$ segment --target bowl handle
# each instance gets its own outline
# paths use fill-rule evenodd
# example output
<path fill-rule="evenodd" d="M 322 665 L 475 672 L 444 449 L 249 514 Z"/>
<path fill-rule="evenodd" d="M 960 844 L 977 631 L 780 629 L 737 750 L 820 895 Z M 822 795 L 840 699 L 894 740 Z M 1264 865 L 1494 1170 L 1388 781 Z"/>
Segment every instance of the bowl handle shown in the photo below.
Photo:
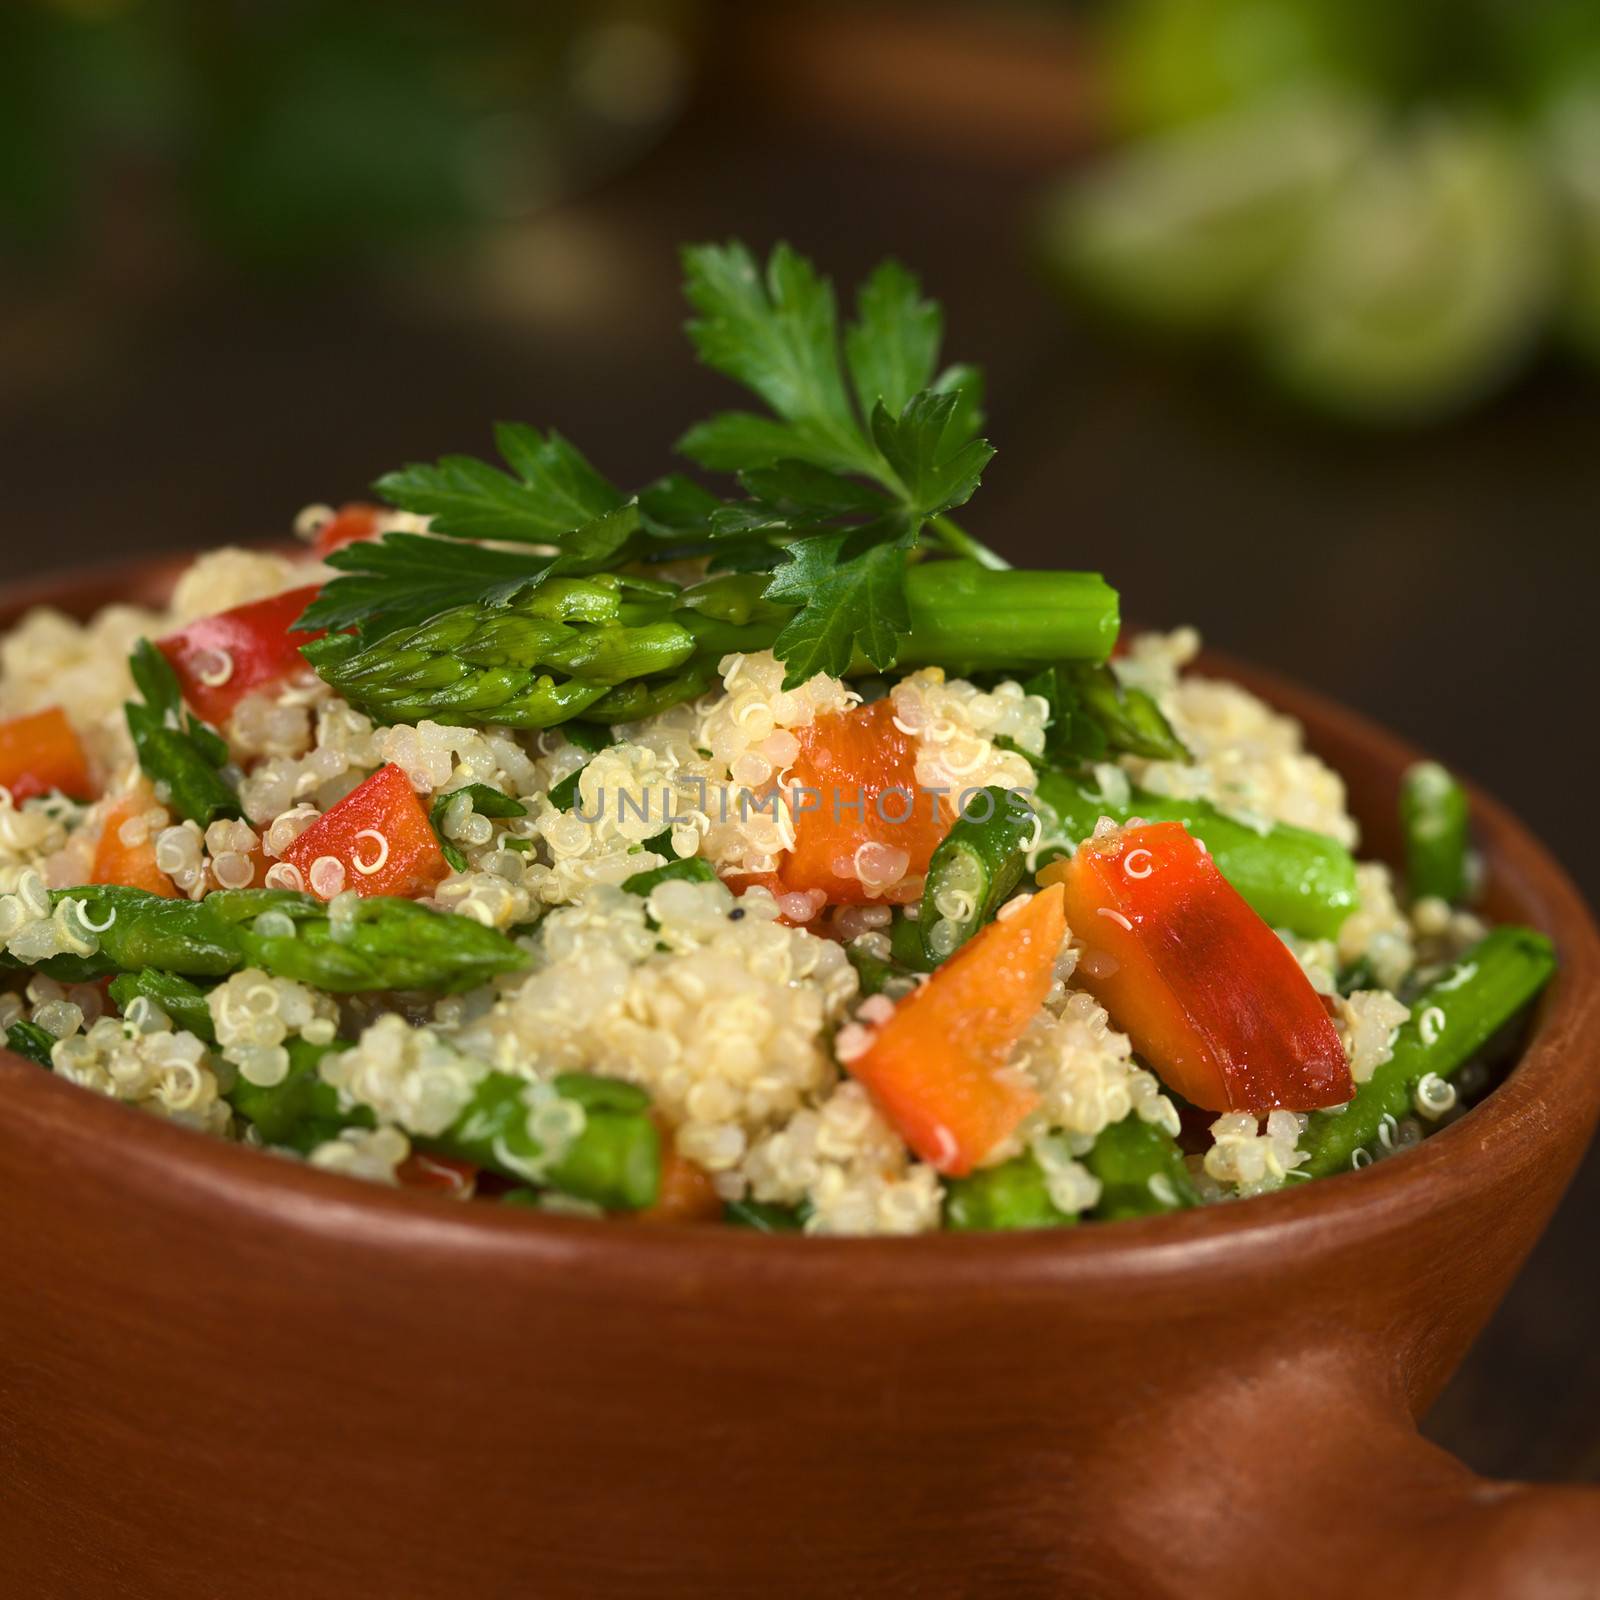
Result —
<path fill-rule="evenodd" d="M 1159 1426 L 1160 1462 L 1150 1461 L 1151 1434 L 1140 1428 L 1119 1448 L 1122 1487 L 1135 1478 L 1136 1491 L 1113 1496 L 1119 1561 L 1122 1593 L 1201 1600 L 1253 1593 L 1278 1593 L 1306 1600 L 1386 1593 L 1407 1600 L 1600 1600 L 1600 1487 L 1548 1486 L 1487 1480 L 1420 1435 L 1403 1394 L 1375 1385 L 1372 1371 L 1317 1356 L 1299 1356 L 1178 1403 Z"/>

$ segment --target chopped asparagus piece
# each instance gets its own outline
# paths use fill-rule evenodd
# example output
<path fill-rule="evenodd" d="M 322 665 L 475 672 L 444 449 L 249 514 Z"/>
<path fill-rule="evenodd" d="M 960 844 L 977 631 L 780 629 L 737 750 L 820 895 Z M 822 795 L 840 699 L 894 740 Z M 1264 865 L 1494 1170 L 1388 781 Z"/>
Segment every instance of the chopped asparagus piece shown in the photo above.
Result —
<path fill-rule="evenodd" d="M 1131 1115 L 1102 1131 L 1083 1162 L 1102 1185 L 1102 1193 L 1093 1213 L 1099 1219 L 1116 1220 L 1182 1209 L 1199 1203 L 1181 1152 L 1172 1136 L 1164 1129 Z"/>
<path fill-rule="evenodd" d="M 1075 1215 L 1059 1210 L 1050 1199 L 1045 1173 L 1032 1153 L 947 1182 L 944 1221 L 950 1231 L 1006 1231 L 1069 1226 L 1078 1221 Z"/>
<path fill-rule="evenodd" d="M 1464 788 L 1446 769 L 1434 762 L 1421 762 L 1408 769 L 1401 784 L 1400 810 L 1405 844 L 1407 879 L 1412 898 L 1437 897 L 1457 906 L 1466 900 L 1468 888 L 1469 803 Z"/>
<path fill-rule="evenodd" d="M 1410 1018 L 1398 1031 L 1390 1059 L 1378 1068 L 1346 1107 L 1312 1114 L 1299 1146 L 1310 1158 L 1299 1170 L 1311 1177 L 1331 1175 L 1361 1164 L 1384 1133 L 1410 1112 L 1417 1087 L 1428 1074 L 1446 1080 L 1541 991 L 1557 967 L 1554 949 L 1547 937 L 1527 928 L 1504 926 L 1493 930 L 1415 999 Z"/>

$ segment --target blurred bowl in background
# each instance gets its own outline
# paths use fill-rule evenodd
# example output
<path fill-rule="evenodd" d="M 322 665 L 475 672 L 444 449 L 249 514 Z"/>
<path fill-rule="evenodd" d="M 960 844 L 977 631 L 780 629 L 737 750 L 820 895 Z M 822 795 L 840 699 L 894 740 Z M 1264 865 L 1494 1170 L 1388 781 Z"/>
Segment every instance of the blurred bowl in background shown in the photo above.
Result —
<path fill-rule="evenodd" d="M 1600 195 L 1593 177 L 1600 151 L 1600 13 L 1578 0 L 1511 9 L 1487 0 L 1392 7 L 1379 0 L 1125 0 L 1105 6 L 1095 73 L 1111 143 L 1100 159 L 1059 187 L 1040 225 L 1042 250 L 1057 275 L 1078 297 L 1124 324 L 1211 342 L 1313 409 L 1369 426 L 1425 423 L 1456 413 L 1503 386 L 1553 336 L 1600 356 Z"/>

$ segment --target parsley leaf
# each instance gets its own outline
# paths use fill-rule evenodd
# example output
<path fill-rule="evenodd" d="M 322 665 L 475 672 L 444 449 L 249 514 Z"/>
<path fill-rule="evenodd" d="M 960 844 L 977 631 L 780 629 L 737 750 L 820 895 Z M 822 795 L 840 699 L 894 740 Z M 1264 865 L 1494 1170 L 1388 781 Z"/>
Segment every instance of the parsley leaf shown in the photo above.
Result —
<path fill-rule="evenodd" d="M 443 830 L 446 814 L 452 802 L 461 794 L 469 796 L 472 810 L 479 815 L 498 820 L 508 820 L 527 816 L 527 809 L 522 803 L 487 784 L 471 783 L 438 796 L 431 809 L 429 820 L 447 863 L 456 873 L 466 872 L 470 863 L 457 845 L 446 837 Z"/>
<path fill-rule="evenodd" d="M 1132 754 L 1150 759 L 1188 761 L 1189 754 L 1152 697 L 1143 690 L 1121 685 L 1108 665 L 1058 665 L 1033 676 L 1023 686 L 1027 693 L 1043 695 L 1051 707 L 1046 739 L 1046 754 L 1055 761 L 1068 764 L 1091 763 L 1105 759 L 1110 754 Z"/>
<path fill-rule="evenodd" d="M 384 630 L 419 623 L 454 605 L 477 601 L 487 590 L 535 583 L 548 571 L 552 558 L 476 545 L 449 543 L 428 535 L 395 532 L 380 540 L 348 544 L 325 557 L 327 564 L 345 575 L 330 582 L 295 625 L 306 631 L 340 632 L 348 627 L 367 625 L 381 617 Z"/>
<path fill-rule="evenodd" d="M 961 426 L 959 394 L 922 391 L 911 398 L 897 416 L 892 416 L 880 400 L 871 417 L 872 434 L 883 455 L 904 484 L 908 501 L 922 516 L 932 516 L 967 503 L 977 488 L 984 468 L 996 452 L 985 440 L 964 436 Z"/>
<path fill-rule="evenodd" d="M 346 575 L 327 584 L 296 625 L 302 629 L 338 635 L 355 626 L 367 639 L 426 621 L 453 606 L 467 604 L 506 605 L 553 574 L 592 572 L 626 560 L 625 549 L 641 527 L 638 502 L 628 501 L 597 516 L 565 537 L 559 550 L 544 554 L 447 541 L 429 535 L 390 533 L 380 541 L 357 542 L 330 553 L 327 563 Z M 311 647 L 310 660 L 334 655 L 335 646 Z"/>
<path fill-rule="evenodd" d="M 881 263 L 858 292 L 856 323 L 845 334 L 846 354 L 857 400 L 863 414 L 869 415 L 880 402 L 892 414 L 899 414 L 915 393 L 928 388 L 933 381 L 943 329 L 941 312 L 937 304 L 922 298 L 917 278 L 898 263 L 891 260 Z"/>
<path fill-rule="evenodd" d="M 720 497 L 684 474 L 670 474 L 647 487 L 638 497 L 642 527 L 656 538 L 678 540 L 690 535 L 709 536 L 712 517 L 725 503 Z"/>
<path fill-rule="evenodd" d="M 710 863 L 698 856 L 671 859 L 662 866 L 635 874 L 623 880 L 621 887 L 626 892 L 646 898 L 662 883 L 679 881 L 694 882 L 710 882 L 715 880 L 717 875 Z"/>
<path fill-rule="evenodd" d="M 230 758 L 227 744 L 218 734 L 183 709 L 181 687 L 170 661 L 146 638 L 138 642 L 130 658 L 130 670 L 143 700 L 125 704 L 125 716 L 141 768 L 155 787 L 159 800 L 204 829 L 216 820 L 243 816 L 237 793 L 220 772 Z"/>
<path fill-rule="evenodd" d="M 790 459 L 739 474 L 749 499 L 729 504 L 712 513 L 711 526 L 717 534 L 799 531 L 857 517 L 882 518 L 890 512 L 891 504 L 882 493 L 863 483 L 798 460 Z"/>
<path fill-rule="evenodd" d="M 470 456 L 447 455 L 434 465 L 412 464 L 379 479 L 373 488 L 391 505 L 431 518 L 431 531 L 447 537 L 537 543 L 561 542 L 564 536 L 617 508 L 626 497 L 604 479 L 571 444 L 554 432 L 544 435 L 524 424 L 498 424 L 495 431 L 496 444 L 515 477 Z"/>
<path fill-rule="evenodd" d="M 559 551 L 551 561 L 549 572 L 580 574 L 602 570 L 610 565 L 624 563 L 628 558 L 628 546 L 640 529 L 642 520 L 638 500 L 633 498 L 606 509 L 569 533 L 561 541 Z"/>
<path fill-rule="evenodd" d="M 742 413 L 730 413 L 705 425 L 726 470 L 789 456 L 849 470 L 871 470 L 872 456 L 851 405 L 839 360 L 837 313 L 832 286 L 785 243 L 774 249 L 764 276 L 744 245 L 690 247 L 684 254 L 687 298 L 700 315 L 688 324 L 688 333 L 703 362 L 755 391 L 788 427 Z M 712 465 L 685 442 L 679 449 L 704 465 Z"/>
<path fill-rule="evenodd" d="M 685 251 L 686 293 L 698 315 L 687 327 L 703 362 L 757 392 L 777 416 L 727 411 L 688 431 L 678 449 L 704 468 L 738 473 L 746 489 L 763 498 L 749 476 L 764 469 L 800 465 L 841 480 L 868 478 L 920 532 L 921 523 L 970 497 L 993 449 L 977 438 L 981 391 L 973 368 L 952 368 L 935 377 L 943 321 L 936 306 L 922 299 L 915 277 L 892 261 L 879 267 L 860 292 L 855 321 L 841 335 L 832 287 L 808 262 L 780 243 L 762 274 L 744 245 L 692 247 Z"/>
<path fill-rule="evenodd" d="M 904 529 L 898 538 L 868 545 L 855 554 L 845 553 L 852 536 L 844 533 L 818 535 L 789 545 L 790 559 L 777 569 L 763 597 L 802 607 L 784 626 L 773 648 L 786 667 L 784 688 L 793 688 L 819 671 L 842 677 L 858 650 L 873 666 L 883 670 L 893 665 L 901 639 L 910 626 L 904 579 L 905 553 L 911 538 Z"/>

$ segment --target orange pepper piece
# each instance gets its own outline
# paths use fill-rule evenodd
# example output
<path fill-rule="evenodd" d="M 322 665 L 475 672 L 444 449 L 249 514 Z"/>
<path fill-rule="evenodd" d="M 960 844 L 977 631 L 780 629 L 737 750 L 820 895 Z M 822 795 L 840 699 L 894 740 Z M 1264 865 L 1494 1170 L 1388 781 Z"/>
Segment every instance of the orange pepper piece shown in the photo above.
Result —
<path fill-rule="evenodd" d="M 919 891 L 933 853 L 953 823 L 953 812 L 941 805 L 939 795 L 918 788 L 915 769 L 916 741 L 895 725 L 892 701 L 885 699 L 841 713 L 825 713 L 794 734 L 801 745 L 783 789 L 796 815 L 795 845 L 780 860 L 777 873 L 785 892 L 822 890 L 833 905 L 907 898 L 893 890 L 875 897 L 854 870 L 858 850 L 868 844 L 906 853 L 905 882 Z"/>
<path fill-rule="evenodd" d="M 181 898 L 175 884 L 156 864 L 155 843 L 156 828 L 138 843 L 129 845 L 122 840 L 121 831 L 126 823 L 160 807 L 148 784 L 141 782 L 111 806 L 106 813 L 90 873 L 90 881 L 95 884 L 120 885 L 141 890 L 165 898 Z"/>
<path fill-rule="evenodd" d="M 81 802 L 95 797 L 84 749 L 64 711 L 56 706 L 41 712 L 0 722 L 0 786 L 9 790 L 17 804 L 56 791 Z"/>
<path fill-rule="evenodd" d="M 450 870 L 428 817 L 403 769 L 393 763 L 381 769 L 307 828 L 283 855 L 283 860 L 298 870 L 308 890 L 328 900 L 345 888 L 364 896 L 420 897 L 430 892 L 449 875 Z M 313 869 L 322 858 L 332 858 L 344 869 L 339 888 L 325 894 Z"/>
<path fill-rule="evenodd" d="M 1355 1093 L 1342 1043 L 1318 995 L 1288 948 L 1220 873 L 1210 856 L 1181 824 L 1171 822 L 1132 826 L 1084 842 L 1071 860 L 1052 864 L 1041 877 L 1058 877 L 1065 887 L 1067 916 L 1075 937 L 1086 947 L 1072 981 L 1095 995 L 1161 1080 L 1194 1105 L 1210 1111 L 1308 1111 L 1346 1103 Z"/>
<path fill-rule="evenodd" d="M 672 1126 L 658 1113 L 652 1113 L 660 1136 L 661 1163 L 658 1196 L 651 1206 L 625 1216 L 627 1220 L 646 1224 L 721 1222 L 723 1215 L 723 1203 L 715 1188 L 710 1172 L 677 1151 Z"/>
<path fill-rule="evenodd" d="M 1057 885 L 1037 893 L 1011 913 L 982 930 L 933 973 L 928 982 L 901 1001 L 863 1054 L 845 1064 L 913 1150 L 947 1176 L 963 1176 L 982 1163 L 1037 1104 L 1038 1094 L 1024 1082 L 1000 1071 L 1047 996 L 1066 929 L 1062 891 Z"/>

